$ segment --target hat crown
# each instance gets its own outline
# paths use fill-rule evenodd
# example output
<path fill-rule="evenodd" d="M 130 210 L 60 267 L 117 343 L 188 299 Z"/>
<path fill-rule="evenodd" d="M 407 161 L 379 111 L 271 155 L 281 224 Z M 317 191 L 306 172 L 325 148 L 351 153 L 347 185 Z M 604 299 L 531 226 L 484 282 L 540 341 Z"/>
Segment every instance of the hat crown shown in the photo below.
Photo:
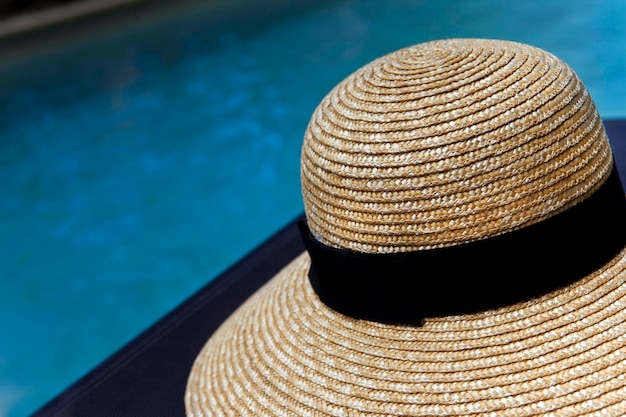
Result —
<path fill-rule="evenodd" d="M 600 117 L 586 89 L 573 71 L 559 59 L 540 49 L 513 42 L 469 39 L 453 39 L 422 44 L 397 51 L 366 65 L 344 80 L 327 95 L 313 114 L 304 138 L 301 169 L 305 210 L 311 231 L 320 241 L 331 246 L 369 253 L 399 252 L 454 245 L 494 236 L 541 221 L 583 200 L 603 183 L 611 170 L 612 156 Z"/>

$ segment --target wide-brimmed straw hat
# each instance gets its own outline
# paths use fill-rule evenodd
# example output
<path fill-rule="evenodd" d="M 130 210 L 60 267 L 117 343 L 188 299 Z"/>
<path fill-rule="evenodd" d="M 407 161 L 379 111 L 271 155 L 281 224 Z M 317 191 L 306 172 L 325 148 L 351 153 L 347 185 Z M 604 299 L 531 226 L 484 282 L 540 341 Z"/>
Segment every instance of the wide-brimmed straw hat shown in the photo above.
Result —
<path fill-rule="evenodd" d="M 491 40 L 457 39 L 424 43 L 389 54 L 361 68 L 334 88 L 316 109 L 305 134 L 300 165 L 307 223 L 300 225 L 308 252 L 301 254 L 239 308 L 206 343 L 190 372 L 185 399 L 188 416 L 626 416 L 626 270 L 624 196 L 601 119 L 585 87 L 567 65 L 546 51 L 518 43 Z"/>

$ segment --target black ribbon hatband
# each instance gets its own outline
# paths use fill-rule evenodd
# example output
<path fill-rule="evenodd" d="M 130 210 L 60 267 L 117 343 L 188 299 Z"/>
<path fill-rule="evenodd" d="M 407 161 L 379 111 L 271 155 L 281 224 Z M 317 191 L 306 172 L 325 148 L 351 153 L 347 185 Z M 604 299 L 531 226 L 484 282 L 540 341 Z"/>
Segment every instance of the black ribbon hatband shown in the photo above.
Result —
<path fill-rule="evenodd" d="M 609 177 L 599 189 L 582 202 L 546 220 L 521 229 L 490 238 L 455 246 L 410 252 L 385 254 L 366 254 L 330 247 L 315 239 L 303 221 L 299 225 L 304 242 L 312 261 L 309 276 L 313 289 L 326 305 L 339 312 L 356 318 L 396 324 L 419 325 L 424 318 L 476 312 L 511 304 L 544 294 L 574 282 L 598 269 L 615 257 L 624 246 L 626 239 L 626 198 L 615 166 Z"/>

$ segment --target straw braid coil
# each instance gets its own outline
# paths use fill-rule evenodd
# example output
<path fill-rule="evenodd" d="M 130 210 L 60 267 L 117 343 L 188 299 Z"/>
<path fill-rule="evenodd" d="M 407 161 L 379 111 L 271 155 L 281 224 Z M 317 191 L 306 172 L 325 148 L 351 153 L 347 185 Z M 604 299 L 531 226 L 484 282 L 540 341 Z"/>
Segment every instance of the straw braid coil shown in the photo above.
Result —
<path fill-rule="evenodd" d="M 190 378 L 186 400 L 189 416 L 465 416 L 518 417 L 543 415 L 556 417 L 621 416 L 626 412 L 626 345 L 626 260 L 623 252 L 608 267 L 574 286 L 532 301 L 479 314 L 428 319 L 422 327 L 391 326 L 342 316 L 322 304 L 311 289 L 306 276 L 309 264 L 308 256 L 304 253 L 236 312 L 209 341 L 198 358 Z"/>
<path fill-rule="evenodd" d="M 421 44 L 383 57 L 357 71 L 332 90 L 316 110 L 306 131 L 302 154 L 302 184 L 307 219 L 312 232 L 325 244 L 366 252 L 397 252 L 451 245 L 484 238 L 540 221 L 585 198 L 609 173 L 612 161 L 603 126 L 588 92 L 568 66 L 547 52 L 528 46 L 509 42 L 481 40 L 451 40 Z"/>
<path fill-rule="evenodd" d="M 600 118 L 586 89 L 567 65 L 545 51 L 512 42 L 467 39 L 430 42 L 394 52 L 358 70 L 329 93 L 315 111 L 305 134 L 301 168 L 305 210 L 312 233 L 327 245 L 364 252 L 400 252 L 454 245 L 505 233 L 548 218 L 585 199 L 603 183 L 611 170 L 612 156 Z M 626 249 L 607 265 L 572 285 L 529 301 L 474 314 L 425 319 L 422 327 L 397 326 L 350 318 L 323 305 L 308 282 L 309 254 L 301 254 L 235 312 L 208 341 L 197 358 L 190 375 L 185 398 L 187 416 L 353 416 L 593 417 L 626 416 Z"/>

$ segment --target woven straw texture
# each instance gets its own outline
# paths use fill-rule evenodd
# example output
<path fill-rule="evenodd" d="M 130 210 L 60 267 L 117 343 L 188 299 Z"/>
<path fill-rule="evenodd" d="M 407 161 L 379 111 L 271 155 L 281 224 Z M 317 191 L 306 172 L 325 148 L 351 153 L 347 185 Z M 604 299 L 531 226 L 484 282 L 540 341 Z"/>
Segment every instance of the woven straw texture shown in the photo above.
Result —
<path fill-rule="evenodd" d="M 560 60 L 542 50 L 519 44 L 481 40 L 451 40 L 423 44 L 388 55 L 359 70 L 332 90 L 316 110 L 305 135 L 302 159 L 302 180 L 306 215 L 312 232 L 326 244 L 366 252 L 396 252 L 456 244 L 494 235 L 539 221 L 584 198 L 611 171 L 611 157 L 603 126 L 589 94 L 572 70 Z"/>
<path fill-rule="evenodd" d="M 307 129 L 302 152 L 302 184 L 307 220 L 316 237 L 329 245 L 365 252 L 392 252 L 421 250 L 487 238 L 543 220 L 586 198 L 602 184 L 611 169 L 612 156 L 602 124 L 586 89 L 567 65 L 542 50 L 511 42 L 483 40 L 448 40 L 422 44 L 392 53 L 358 70 L 332 90 L 316 110 Z M 343 316 L 320 302 L 306 278 L 311 262 L 304 252 L 245 303 L 218 329 L 199 354 L 189 377 L 185 399 L 187 416 L 577 416 L 626 416 L 626 253 L 625 249 L 606 266 L 570 286 L 532 300 L 476 314 L 426 319 L 421 327 L 387 325 Z"/>
<path fill-rule="evenodd" d="M 623 251 L 619 258 L 602 271 L 572 287 L 534 301 L 480 314 L 427 320 L 422 328 L 383 325 L 340 315 L 322 304 L 310 288 L 306 275 L 309 263 L 307 254 L 299 257 L 235 313 L 210 340 L 197 359 L 189 380 L 186 399 L 188 416 L 523 416 L 622 416 L 626 414 L 626 284 L 626 259 Z"/>

